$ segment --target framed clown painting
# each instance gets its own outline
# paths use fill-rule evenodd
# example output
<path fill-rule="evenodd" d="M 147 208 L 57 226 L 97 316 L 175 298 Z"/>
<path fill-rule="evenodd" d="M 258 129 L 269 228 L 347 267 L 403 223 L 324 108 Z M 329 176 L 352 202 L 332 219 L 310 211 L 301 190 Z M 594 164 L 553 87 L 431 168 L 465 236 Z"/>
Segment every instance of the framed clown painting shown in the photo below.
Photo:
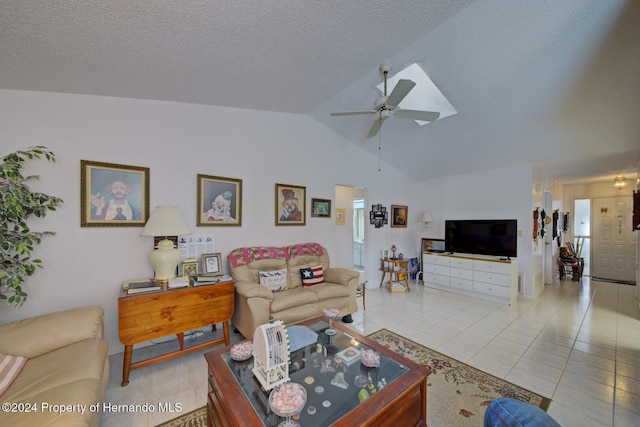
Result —
<path fill-rule="evenodd" d="M 275 183 L 275 226 L 288 225 L 306 225 L 306 187 Z"/>
<path fill-rule="evenodd" d="M 140 227 L 144 226 L 149 217 L 149 168 L 100 162 L 81 160 L 81 227 L 123 227 L 127 226 Z"/>
<path fill-rule="evenodd" d="M 197 174 L 197 226 L 241 226 L 242 222 L 242 180 L 239 179 Z"/>

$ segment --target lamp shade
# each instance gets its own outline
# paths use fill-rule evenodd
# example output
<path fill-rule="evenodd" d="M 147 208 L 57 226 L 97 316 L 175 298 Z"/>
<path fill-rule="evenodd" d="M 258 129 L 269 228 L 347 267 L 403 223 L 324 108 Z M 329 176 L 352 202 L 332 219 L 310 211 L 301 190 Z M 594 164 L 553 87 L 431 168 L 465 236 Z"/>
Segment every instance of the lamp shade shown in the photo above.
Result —
<path fill-rule="evenodd" d="M 157 206 L 154 209 L 150 217 L 140 235 L 143 236 L 175 236 L 179 235 L 190 234 L 191 232 L 180 213 L 177 207 L 173 206 Z"/>
<path fill-rule="evenodd" d="M 429 211 L 426 211 L 421 214 L 421 216 L 420 221 L 424 223 L 429 223 L 433 221 L 433 218 Z"/>
<path fill-rule="evenodd" d="M 191 233 L 189 229 L 177 208 L 173 206 L 158 206 L 154 210 L 142 231 L 140 236 L 177 236 Z M 154 268 L 156 280 L 165 281 L 175 277 L 176 268 L 181 258 L 180 252 L 174 247 L 174 243 L 170 240 L 166 238 L 157 243 L 157 250 L 152 251 L 150 258 L 151 263 Z"/>

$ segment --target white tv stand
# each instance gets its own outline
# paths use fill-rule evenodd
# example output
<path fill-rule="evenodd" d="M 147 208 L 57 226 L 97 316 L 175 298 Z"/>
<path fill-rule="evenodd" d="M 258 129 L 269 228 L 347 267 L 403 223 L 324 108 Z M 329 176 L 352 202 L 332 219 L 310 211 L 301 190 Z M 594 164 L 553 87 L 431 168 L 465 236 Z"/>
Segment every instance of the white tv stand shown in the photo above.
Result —
<path fill-rule="evenodd" d="M 512 304 L 517 301 L 518 289 L 517 279 L 518 275 L 517 259 L 503 259 L 481 255 L 422 252 L 422 275 L 424 285 L 429 287 L 471 296 Z"/>

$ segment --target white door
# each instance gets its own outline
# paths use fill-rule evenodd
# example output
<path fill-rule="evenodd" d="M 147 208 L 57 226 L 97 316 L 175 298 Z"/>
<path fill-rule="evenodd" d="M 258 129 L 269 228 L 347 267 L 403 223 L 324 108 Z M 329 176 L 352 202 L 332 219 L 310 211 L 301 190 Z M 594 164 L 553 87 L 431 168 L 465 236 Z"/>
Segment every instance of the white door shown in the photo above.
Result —
<path fill-rule="evenodd" d="M 592 276 L 597 278 L 630 282 L 635 282 L 636 274 L 636 237 L 632 229 L 632 197 L 628 196 L 615 197 L 594 198 L 592 205 Z"/>

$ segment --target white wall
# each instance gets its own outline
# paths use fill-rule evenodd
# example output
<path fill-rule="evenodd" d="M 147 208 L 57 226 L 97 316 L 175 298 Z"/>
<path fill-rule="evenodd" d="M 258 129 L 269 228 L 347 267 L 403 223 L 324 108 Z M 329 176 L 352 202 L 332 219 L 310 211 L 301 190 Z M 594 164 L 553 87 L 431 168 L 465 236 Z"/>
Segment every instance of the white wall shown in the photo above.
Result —
<path fill-rule="evenodd" d="M 444 238 L 444 227 L 446 219 L 517 219 L 522 236 L 518 237 L 518 261 L 519 273 L 524 275 L 525 284 L 524 297 L 534 298 L 540 290 L 532 284 L 534 270 L 532 263 L 533 252 L 531 232 L 533 224 L 532 211 L 532 184 L 533 174 L 531 165 L 516 165 L 482 172 L 462 174 L 419 182 L 415 184 L 414 194 L 426 199 L 417 206 L 419 212 L 413 213 L 417 215 L 424 210 L 430 210 L 434 220 L 428 228 L 416 228 L 414 234 L 418 237 Z"/>
<path fill-rule="evenodd" d="M 382 200 L 390 194 L 397 195 L 397 203 L 412 204 L 411 179 L 383 162 L 382 172 L 378 172 L 378 161 L 307 116 L 176 103 L 89 96 L 1 90 L 0 95 L 0 115 L 4 124 L 0 127 L 1 155 L 35 145 L 45 145 L 55 152 L 58 162 L 37 161 L 29 163 L 26 172 L 42 175 L 32 188 L 64 198 L 64 206 L 41 221 L 33 223 L 34 229 L 57 231 L 57 236 L 45 238 L 35 255 L 43 260 L 44 268 L 29 279 L 25 286 L 29 298 L 21 310 L 0 304 L 0 323 L 81 305 L 96 304 L 105 308 L 105 332 L 112 353 L 121 350 L 117 332 L 117 297 L 122 280 L 150 276 L 153 272 L 147 257 L 153 247 L 151 238 L 139 237 L 139 227 L 97 228 L 80 228 L 80 159 L 150 167 L 150 207 L 167 204 L 179 206 L 194 234 L 214 234 L 216 249 L 224 257 L 235 247 L 255 245 L 281 245 L 312 241 L 320 242 L 328 248 L 333 265 L 350 267 L 351 259 L 331 256 L 345 250 L 335 236 L 335 221 L 307 216 L 307 226 L 275 227 L 274 222 L 274 183 L 282 183 L 307 186 L 307 205 L 311 197 L 334 198 L 336 183 L 366 188 L 369 199 Z M 195 227 L 197 173 L 243 179 L 243 199 L 242 227 Z M 380 246 L 381 237 L 374 234 L 370 247 Z M 372 264 L 371 277 L 377 273 Z"/>

